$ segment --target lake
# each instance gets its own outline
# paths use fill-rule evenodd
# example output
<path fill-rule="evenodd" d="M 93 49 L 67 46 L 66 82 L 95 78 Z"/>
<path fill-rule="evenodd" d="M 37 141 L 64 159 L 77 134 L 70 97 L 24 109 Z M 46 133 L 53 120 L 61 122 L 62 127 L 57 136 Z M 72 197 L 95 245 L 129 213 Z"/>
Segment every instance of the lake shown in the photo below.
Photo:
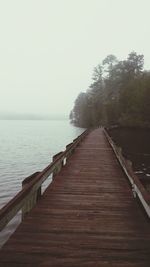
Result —
<path fill-rule="evenodd" d="M 68 120 L 8 120 L 0 120 L 0 207 L 7 203 L 21 188 L 23 180 L 28 176 L 37 171 L 43 170 L 52 160 L 53 155 L 61 151 L 65 150 L 66 145 L 71 142 L 86 129 L 75 127 L 70 124 Z M 16 227 L 20 219 L 19 215 L 13 219 L 4 231 L 0 234 L 1 244 L 2 245 Z"/>
<path fill-rule="evenodd" d="M 0 204 L 1 206 L 14 196 L 17 191 L 21 189 L 21 184 L 22 180 L 36 171 L 40 171 L 46 167 L 51 161 L 53 155 L 65 149 L 65 146 L 69 143 L 84 131 L 84 129 L 78 128 L 72 125 L 66 120 L 57 121 L 53 120 L 49 121 L 28 121 L 24 120 L 20 121 L 2 120 L 0 122 L 0 198 Z"/>
<path fill-rule="evenodd" d="M 139 177 L 142 181 L 150 181 L 150 133 L 150 129 L 140 129 L 120 128 L 115 128 L 110 130 L 109 129 L 109 133 L 115 143 L 122 148 L 123 155 L 132 162 L 134 171 Z"/>

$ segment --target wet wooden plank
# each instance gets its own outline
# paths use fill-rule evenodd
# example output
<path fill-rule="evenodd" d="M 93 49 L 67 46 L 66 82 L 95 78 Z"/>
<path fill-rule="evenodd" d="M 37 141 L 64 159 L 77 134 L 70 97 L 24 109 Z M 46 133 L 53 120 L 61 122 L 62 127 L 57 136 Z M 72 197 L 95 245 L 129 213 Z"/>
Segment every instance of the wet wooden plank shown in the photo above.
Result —
<path fill-rule="evenodd" d="M 45 267 L 50 266 L 56 267 L 95 266 L 106 267 L 110 266 L 119 267 L 150 267 L 150 225 L 149 221 L 133 195 L 127 179 L 122 171 L 116 158 L 101 129 L 97 129 L 90 133 L 75 151 L 60 173 L 56 176 L 35 208 L 30 213 L 2 249 L 0 253 L 0 266 L 41 266 Z"/>

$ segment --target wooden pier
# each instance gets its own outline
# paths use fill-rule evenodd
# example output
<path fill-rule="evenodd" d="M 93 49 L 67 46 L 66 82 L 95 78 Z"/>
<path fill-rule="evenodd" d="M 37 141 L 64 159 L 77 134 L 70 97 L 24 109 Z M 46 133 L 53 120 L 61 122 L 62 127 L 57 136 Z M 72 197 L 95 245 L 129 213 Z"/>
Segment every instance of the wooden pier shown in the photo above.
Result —
<path fill-rule="evenodd" d="M 1 250 L 0 255 L 0 266 L 22 267 L 26 266 L 35 267 L 111 267 L 150 267 L 150 228 L 149 213 L 150 197 L 136 176 L 133 174 L 131 169 L 122 159 L 120 164 L 113 149 L 113 145 L 102 129 L 99 128 L 83 135 L 68 146 L 66 152 L 61 153 L 54 157 L 54 162 L 43 171 L 32 176 L 25 180 L 22 191 L 0 212 L 0 225 L 2 229 L 18 210 L 22 208 L 24 219 L 15 232 L 6 243 Z M 52 173 L 54 174 L 53 181 L 41 197 L 41 183 Z"/>

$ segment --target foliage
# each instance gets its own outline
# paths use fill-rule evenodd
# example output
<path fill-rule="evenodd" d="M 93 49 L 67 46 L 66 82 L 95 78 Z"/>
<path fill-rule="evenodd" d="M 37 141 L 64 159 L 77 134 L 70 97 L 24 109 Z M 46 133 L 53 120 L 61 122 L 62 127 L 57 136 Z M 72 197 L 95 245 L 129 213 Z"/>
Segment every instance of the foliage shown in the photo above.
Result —
<path fill-rule="evenodd" d="M 144 61 L 144 55 L 139 55 L 133 51 L 128 55 L 127 59 L 120 61 L 113 55 L 108 55 L 98 66 L 94 68 L 92 79 L 93 81 L 85 93 L 80 93 L 75 101 L 75 103 L 70 115 L 70 120 L 76 125 L 82 127 L 93 127 L 101 125 L 107 126 L 116 125 L 145 127 L 150 126 L 150 71 L 143 71 Z"/>

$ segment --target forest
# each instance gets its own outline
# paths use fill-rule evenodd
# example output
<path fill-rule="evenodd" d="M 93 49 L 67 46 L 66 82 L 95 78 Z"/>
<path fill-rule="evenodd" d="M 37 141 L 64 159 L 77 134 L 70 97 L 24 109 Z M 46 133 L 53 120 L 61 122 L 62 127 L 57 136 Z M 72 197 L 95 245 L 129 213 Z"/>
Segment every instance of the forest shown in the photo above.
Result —
<path fill-rule="evenodd" d="M 75 125 L 79 127 L 90 128 L 88 127 L 107 126 L 107 127 L 114 126 L 135 127 L 142 128 L 146 128 L 150 127 L 150 71 L 144 70 L 144 56 L 133 51 L 128 55 L 127 59 L 119 61 L 115 55 L 108 55 L 103 61 L 94 68 L 92 78 L 92 82 L 88 89 L 84 92 L 81 92 L 77 97 L 75 101 L 74 106 L 70 114 L 70 121 Z"/>

